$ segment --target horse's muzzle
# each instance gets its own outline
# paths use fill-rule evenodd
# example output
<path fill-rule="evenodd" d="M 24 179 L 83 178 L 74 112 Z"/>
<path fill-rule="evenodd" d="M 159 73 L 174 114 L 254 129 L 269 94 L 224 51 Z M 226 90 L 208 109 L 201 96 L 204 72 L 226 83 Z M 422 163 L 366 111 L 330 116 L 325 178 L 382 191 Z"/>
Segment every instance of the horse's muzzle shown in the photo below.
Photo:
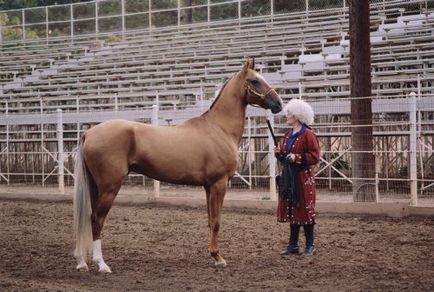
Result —
<path fill-rule="evenodd" d="M 266 97 L 267 104 L 269 109 L 270 109 L 273 114 L 279 113 L 282 109 L 282 104 L 283 104 L 282 100 L 278 94 L 273 91 L 274 92 L 269 93 Z"/>

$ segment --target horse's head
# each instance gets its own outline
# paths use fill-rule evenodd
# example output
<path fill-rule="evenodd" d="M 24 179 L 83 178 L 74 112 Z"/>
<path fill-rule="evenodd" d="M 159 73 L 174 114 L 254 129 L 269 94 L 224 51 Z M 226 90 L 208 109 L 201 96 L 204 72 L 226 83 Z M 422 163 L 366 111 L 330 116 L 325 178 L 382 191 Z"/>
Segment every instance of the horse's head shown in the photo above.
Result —
<path fill-rule="evenodd" d="M 272 113 L 279 113 L 282 109 L 282 101 L 280 97 L 277 93 L 267 82 L 263 77 L 254 70 L 255 62 L 253 58 L 249 58 L 243 66 L 243 67 L 239 73 L 240 78 L 244 81 L 245 94 L 245 98 L 247 103 L 253 105 L 257 105 L 265 109 L 270 109 Z"/>

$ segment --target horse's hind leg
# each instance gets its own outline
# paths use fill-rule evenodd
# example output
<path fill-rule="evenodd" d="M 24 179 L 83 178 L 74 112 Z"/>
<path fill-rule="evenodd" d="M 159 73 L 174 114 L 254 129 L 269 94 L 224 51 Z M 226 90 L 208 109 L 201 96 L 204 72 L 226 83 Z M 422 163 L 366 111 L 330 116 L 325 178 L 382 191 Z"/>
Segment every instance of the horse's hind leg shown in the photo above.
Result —
<path fill-rule="evenodd" d="M 220 229 L 221 215 L 222 207 L 227 185 L 227 179 L 222 179 L 206 189 L 207 193 L 208 217 L 210 231 L 211 241 L 209 249 L 211 255 L 215 261 L 215 265 L 218 269 L 226 266 L 226 262 L 219 252 L 218 234 Z"/>
<path fill-rule="evenodd" d="M 118 184 L 105 188 L 100 188 L 102 189 L 99 193 L 98 198 L 94 201 L 91 219 L 92 223 L 93 243 L 93 255 L 92 259 L 98 266 L 100 272 L 104 272 L 111 273 L 111 269 L 105 262 L 103 258 L 101 244 L 101 232 L 107 215 L 119 190 L 121 185 L 121 180 Z"/>

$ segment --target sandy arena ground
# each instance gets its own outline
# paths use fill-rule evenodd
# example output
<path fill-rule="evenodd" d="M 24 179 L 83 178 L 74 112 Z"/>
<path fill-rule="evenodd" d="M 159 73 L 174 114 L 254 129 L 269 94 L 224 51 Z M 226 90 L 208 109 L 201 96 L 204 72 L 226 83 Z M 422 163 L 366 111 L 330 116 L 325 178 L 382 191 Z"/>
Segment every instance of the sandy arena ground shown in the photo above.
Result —
<path fill-rule="evenodd" d="M 284 259 L 278 254 L 287 241 L 288 225 L 276 223 L 274 214 L 269 211 L 224 209 L 220 240 L 222 254 L 226 259 L 229 265 L 223 270 L 216 270 L 207 250 L 209 240 L 205 208 L 170 207 L 161 205 L 120 206 L 116 204 L 109 214 L 103 233 L 103 252 L 106 262 L 113 269 L 113 274 L 99 274 L 93 264 L 89 273 L 76 271 L 72 253 L 74 241 L 72 233 L 72 207 L 70 202 L 41 202 L 0 199 L 0 291 L 402 291 L 434 291 L 434 218 L 421 217 L 399 218 L 319 215 L 317 222 L 317 254 L 310 259 L 295 255 Z M 302 246 L 305 238 L 301 232 Z"/>

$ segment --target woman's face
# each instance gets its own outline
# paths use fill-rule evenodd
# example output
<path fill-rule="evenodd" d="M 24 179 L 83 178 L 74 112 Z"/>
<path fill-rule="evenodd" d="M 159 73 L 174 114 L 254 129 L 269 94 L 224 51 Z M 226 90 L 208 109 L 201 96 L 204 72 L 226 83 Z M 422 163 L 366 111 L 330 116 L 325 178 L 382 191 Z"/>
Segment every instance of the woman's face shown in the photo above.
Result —
<path fill-rule="evenodd" d="M 298 122 L 298 121 L 294 115 L 290 114 L 289 114 L 285 117 L 287 117 L 287 124 L 291 126 L 293 126 L 297 124 Z"/>

